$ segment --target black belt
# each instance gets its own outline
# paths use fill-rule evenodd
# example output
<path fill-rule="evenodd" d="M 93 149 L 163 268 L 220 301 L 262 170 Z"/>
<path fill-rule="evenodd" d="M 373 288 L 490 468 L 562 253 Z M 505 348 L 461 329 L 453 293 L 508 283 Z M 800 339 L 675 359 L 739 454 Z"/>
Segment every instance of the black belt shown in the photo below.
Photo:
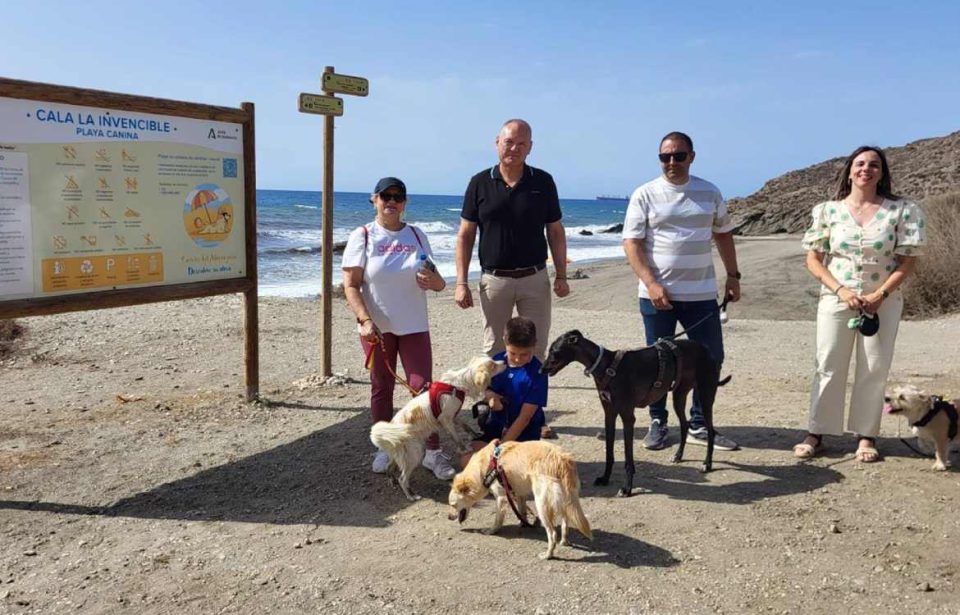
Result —
<path fill-rule="evenodd" d="M 546 265 L 542 263 L 534 266 L 518 269 L 482 269 L 483 273 L 495 276 L 495 277 L 520 278 L 531 276 L 544 269 Z"/>

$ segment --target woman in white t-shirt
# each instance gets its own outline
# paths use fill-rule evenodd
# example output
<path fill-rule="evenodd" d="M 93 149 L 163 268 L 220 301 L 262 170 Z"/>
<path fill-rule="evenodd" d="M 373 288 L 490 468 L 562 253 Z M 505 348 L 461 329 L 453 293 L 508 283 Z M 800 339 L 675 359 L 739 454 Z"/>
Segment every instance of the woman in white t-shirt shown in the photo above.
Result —
<path fill-rule="evenodd" d="M 377 183 L 371 198 L 376 211 L 375 220 L 353 231 L 348 240 L 342 260 L 345 296 L 357 319 L 361 342 L 371 373 L 371 413 L 374 422 L 392 420 L 395 381 L 391 372 L 396 373 L 397 357 L 402 361 L 408 384 L 417 391 L 432 379 L 432 359 L 425 290 L 441 291 L 447 284 L 433 266 L 424 266 L 422 255 L 432 259 L 429 243 L 423 231 L 402 221 L 407 201 L 406 188 L 402 180 L 387 176 Z M 423 462 L 439 479 L 448 480 L 456 474 L 448 458 L 440 451 L 438 434 L 434 434 L 427 440 L 427 451 Z M 372 465 L 373 472 L 384 473 L 389 467 L 389 456 L 378 450 Z"/>

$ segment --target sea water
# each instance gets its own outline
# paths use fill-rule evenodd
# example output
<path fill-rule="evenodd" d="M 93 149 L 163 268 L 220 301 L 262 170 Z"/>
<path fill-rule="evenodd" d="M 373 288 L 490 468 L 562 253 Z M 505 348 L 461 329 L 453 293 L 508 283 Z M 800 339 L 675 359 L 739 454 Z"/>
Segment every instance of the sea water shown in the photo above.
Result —
<path fill-rule="evenodd" d="M 321 192 L 270 190 L 257 190 L 257 226 L 259 293 L 268 296 L 305 297 L 315 296 L 320 292 L 322 227 Z M 571 270 L 586 261 L 623 257 L 620 232 L 608 233 L 601 232 L 623 222 L 627 201 L 560 199 Z M 405 221 L 416 225 L 427 234 L 434 256 L 433 260 L 441 274 L 449 280 L 455 276 L 454 252 L 463 196 L 410 194 L 406 208 Z M 333 231 L 334 242 L 345 242 L 351 231 L 373 219 L 375 212 L 367 193 L 336 192 L 334 196 Z M 333 260 L 333 283 L 341 282 L 340 254 L 335 252 Z M 471 275 L 479 274 L 479 264 L 475 253 L 471 261 Z"/>

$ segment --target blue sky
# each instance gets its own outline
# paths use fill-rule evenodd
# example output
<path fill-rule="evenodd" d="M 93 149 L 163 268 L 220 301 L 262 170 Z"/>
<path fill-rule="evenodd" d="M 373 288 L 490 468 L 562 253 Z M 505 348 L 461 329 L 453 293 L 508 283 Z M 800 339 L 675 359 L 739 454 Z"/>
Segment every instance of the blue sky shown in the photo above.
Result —
<path fill-rule="evenodd" d="M 364 2 L 43 2 L 7 0 L 0 7 L 0 76 L 230 106 L 249 100 L 257 105 L 258 188 L 318 190 L 321 184 L 322 118 L 296 112 L 298 93 L 319 91 L 319 76 L 325 65 L 371 80 L 369 98 L 346 97 L 345 116 L 336 120 L 336 190 L 368 191 L 382 175 L 398 175 L 414 193 L 461 194 L 471 174 L 495 162 L 494 137 L 504 119 L 523 116 L 534 126 L 534 149 L 528 162 L 553 173 L 562 196 L 591 198 L 597 194 L 625 194 L 660 171 L 655 156 L 660 136 L 673 129 L 692 135 L 698 155 L 692 172 L 717 183 L 727 197 L 748 195 L 779 174 L 846 153 L 862 143 L 890 146 L 960 130 L 960 3 L 923 1 L 773 2 Z"/>

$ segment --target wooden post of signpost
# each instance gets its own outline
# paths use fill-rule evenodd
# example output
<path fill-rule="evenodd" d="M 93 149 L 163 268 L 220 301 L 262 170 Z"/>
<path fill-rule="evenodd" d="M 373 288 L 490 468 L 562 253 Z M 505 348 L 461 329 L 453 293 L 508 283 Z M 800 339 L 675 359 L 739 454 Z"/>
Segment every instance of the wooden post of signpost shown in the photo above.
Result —
<path fill-rule="evenodd" d="M 322 304 L 321 351 L 321 375 L 325 378 L 332 375 L 331 355 L 332 341 L 332 279 L 333 225 L 334 192 L 333 183 L 334 145 L 334 115 L 326 115 L 324 119 L 324 166 L 322 196 L 322 278 L 321 282 Z M 334 73 L 334 66 L 325 66 L 324 75 Z M 326 91 L 321 78 L 321 87 Z"/>
<path fill-rule="evenodd" d="M 252 401 L 259 397 L 259 338 L 257 257 L 256 226 L 256 205 L 247 208 L 246 219 L 246 263 L 247 275 L 251 282 L 251 287 L 244 291 L 245 367 L 246 399 Z M 255 133 L 255 109 L 253 103 L 245 102 L 241 107 L 248 115 L 249 121 L 244 124 L 244 167 L 247 180 L 245 184 L 245 202 L 256 204 Z"/>
<path fill-rule="evenodd" d="M 333 181 L 334 146 L 334 116 L 343 115 L 343 100 L 330 94 L 335 93 L 343 93 L 360 96 L 366 96 L 369 90 L 368 81 L 363 78 L 335 74 L 333 66 L 326 66 L 321 79 L 322 95 L 301 93 L 299 99 L 299 112 L 325 115 L 324 130 L 324 166 L 322 196 L 321 295 L 322 322 L 321 327 L 321 375 L 326 378 L 332 375 L 331 357 L 332 337 L 332 271 L 334 194 Z"/>

